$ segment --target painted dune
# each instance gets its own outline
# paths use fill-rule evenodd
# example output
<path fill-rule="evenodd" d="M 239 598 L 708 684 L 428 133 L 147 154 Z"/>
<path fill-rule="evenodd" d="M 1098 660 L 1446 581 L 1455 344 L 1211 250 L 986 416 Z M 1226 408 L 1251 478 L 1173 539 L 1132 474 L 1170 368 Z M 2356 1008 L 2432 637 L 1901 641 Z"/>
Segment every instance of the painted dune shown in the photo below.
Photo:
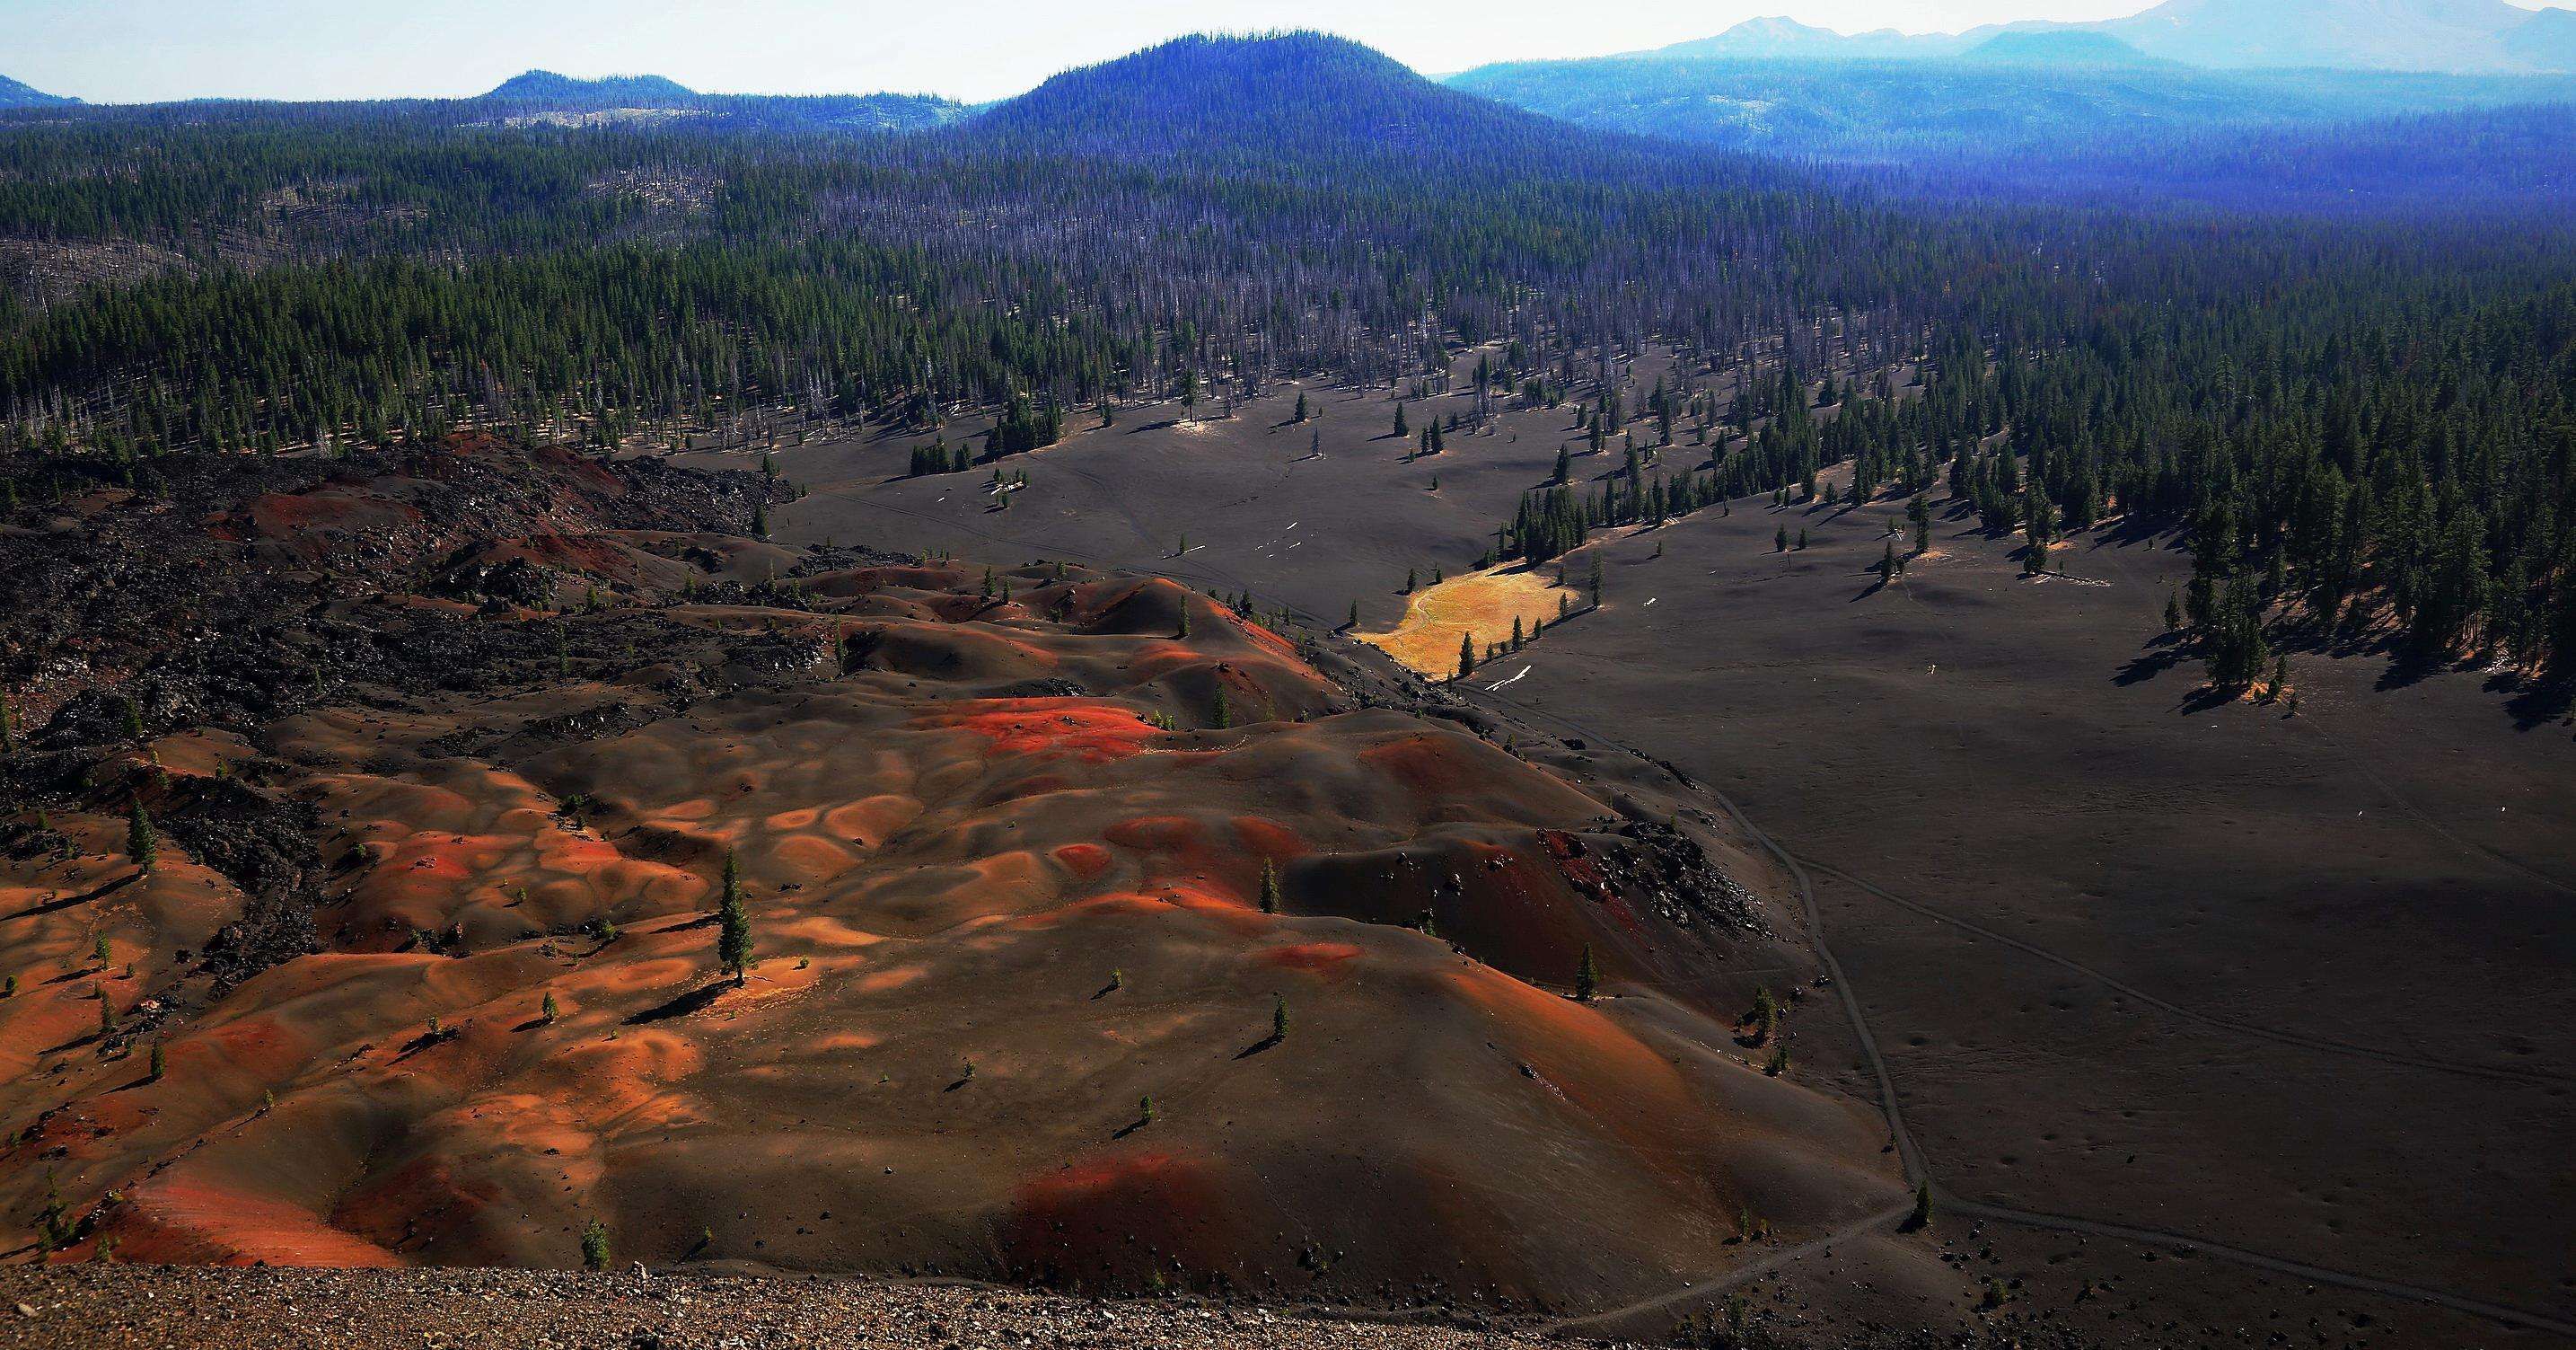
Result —
<path fill-rule="evenodd" d="M 0 1008 L 0 1118 L 11 1128 L 0 1205 L 28 1225 L 59 1195 L 72 1256 L 264 1264 L 577 1264 L 584 1225 L 603 1223 L 621 1261 L 969 1275 L 1098 1290 L 1272 1291 L 1385 1305 L 1448 1302 L 1585 1311 L 1648 1296 L 1759 1256 L 1747 1220 L 1782 1243 L 1837 1227 L 1901 1195 L 1871 1116 L 1762 1070 L 1735 1046 L 1737 1013 L 1656 988 L 1680 953 L 1711 967 L 1772 950 L 1758 938 L 1656 918 L 1658 875 L 1601 796 L 1452 724 L 1356 704 L 1283 641 L 1180 586 L 1043 567 L 868 566 L 801 571 L 794 605 L 692 601 L 663 589 L 668 541 L 548 539 L 547 564 L 614 567 L 599 584 L 681 633 L 759 634 L 792 669 L 762 684 L 671 693 L 630 670 L 312 707 L 240 740 L 163 737 L 82 810 L 50 817 L 64 843 L 0 862 L 0 962 L 18 981 Z M 311 809 L 322 865 L 310 951 L 219 987 L 199 962 L 247 898 L 173 841 L 147 876 L 121 855 L 126 791 L 157 813 L 243 780 Z M 739 869 L 755 950 L 738 985 L 718 971 L 714 912 L 728 858 Z M 1585 949 L 1598 952 L 1602 997 L 1571 997 Z"/>

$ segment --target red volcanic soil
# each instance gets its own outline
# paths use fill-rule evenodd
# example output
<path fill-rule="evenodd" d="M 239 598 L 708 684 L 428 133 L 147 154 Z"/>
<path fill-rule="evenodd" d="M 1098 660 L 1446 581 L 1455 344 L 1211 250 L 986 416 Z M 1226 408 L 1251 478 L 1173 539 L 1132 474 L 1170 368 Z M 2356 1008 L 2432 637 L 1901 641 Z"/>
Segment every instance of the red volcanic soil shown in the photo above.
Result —
<path fill-rule="evenodd" d="M 876 564 L 798 550 L 756 583 L 726 574 L 743 554 L 554 523 L 473 556 L 534 558 L 578 584 L 586 567 L 621 568 L 600 615 L 350 608 L 462 653 L 535 651 L 424 683 L 307 702 L 232 742 L 174 735 L 116 761 L 116 789 L 50 803 L 47 843 L 0 859 L 0 961 L 20 982 L 0 1008 L 0 1120 L 11 1129 L 0 1206 L 33 1239 L 53 1188 L 61 1255 L 227 1263 L 573 1266 L 594 1220 L 624 1261 L 1025 1280 L 1073 1288 L 1562 1312 L 1608 1310 L 1768 1266 L 1767 1258 L 1903 1203 L 1903 1181 L 1867 1108 L 1759 1068 L 1733 1032 L 1753 983 L 1794 984 L 1804 964 L 1720 873 L 1771 886 L 1729 837 L 1614 785 L 1539 766 L 1455 723 L 1358 702 L 1284 641 L 1184 587 L 1068 569 Z M 271 895 L 199 818 L 224 791 L 291 805 L 312 823 L 311 948 L 207 973 Z M 738 872 L 753 948 L 741 980 L 722 978 L 715 910 L 728 866 Z M 128 791 L 174 822 L 148 875 L 122 855 Z M 1926 1256 L 1856 1238 L 1914 1286 L 1962 1294 Z M 311 502 L 253 513 L 301 555 Z M 1604 975 L 1598 1000 L 1569 996 L 1587 947 Z M 639 556 L 695 569 L 677 596 Z M 1259 906 L 1265 867 L 1280 881 L 1277 913 Z"/>

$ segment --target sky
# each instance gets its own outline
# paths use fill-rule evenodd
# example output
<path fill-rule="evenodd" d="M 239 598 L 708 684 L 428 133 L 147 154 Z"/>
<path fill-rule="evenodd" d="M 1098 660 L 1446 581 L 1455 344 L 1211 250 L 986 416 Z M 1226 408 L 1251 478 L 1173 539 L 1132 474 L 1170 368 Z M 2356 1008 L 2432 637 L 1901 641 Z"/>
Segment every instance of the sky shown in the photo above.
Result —
<path fill-rule="evenodd" d="M 832 93 L 929 92 L 976 102 L 1015 94 L 1068 67 L 1107 59 L 1182 33 L 1315 27 L 1363 41 L 1430 75 L 1497 60 L 1599 55 L 1709 36 L 1747 18 L 1784 14 L 1845 33 L 1889 26 L 1912 32 L 1949 31 L 2010 19 L 2096 20 L 2138 11 L 2151 0 L 1412 0 L 558 0 L 0 0 L 0 73 L 52 93 L 111 103 L 225 96 L 291 99 L 469 96 L 531 67 L 580 76 L 654 72 L 706 92 Z"/>
<path fill-rule="evenodd" d="M 358 98 L 476 94 L 529 67 L 581 76 L 655 72 L 702 91 L 803 93 L 928 92 L 976 101 L 1016 94 L 1066 67 L 1108 59 L 1167 37 L 1195 31 L 1314 27 L 1367 42 L 1425 73 L 1450 73 L 1492 60 L 1594 55 L 1708 36 L 1746 18 L 1783 13 L 1845 32 L 1885 26 L 1942 32 L 2009 18 L 2098 19 L 2143 9 L 2144 0 L 1589 0 L 975 0 L 0 0 L 0 73 L 49 92 L 105 103 L 197 97 Z"/>

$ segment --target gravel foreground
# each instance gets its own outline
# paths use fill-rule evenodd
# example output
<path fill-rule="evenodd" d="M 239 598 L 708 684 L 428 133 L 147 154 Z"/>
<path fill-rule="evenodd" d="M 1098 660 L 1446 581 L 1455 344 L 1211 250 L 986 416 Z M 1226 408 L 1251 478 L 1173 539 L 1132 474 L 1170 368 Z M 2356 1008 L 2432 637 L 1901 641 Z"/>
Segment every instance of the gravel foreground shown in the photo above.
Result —
<path fill-rule="evenodd" d="M 100 1350 L 152 1347 L 221 1347 L 225 1350 L 512 1347 L 577 1347 L 610 1350 L 748 1350 L 758 1347 L 1084 1347 L 1104 1350 L 1207 1347 L 1252 1350 L 1453 1350 L 1593 1344 L 1430 1326 L 1347 1321 L 1241 1307 L 1093 1300 L 956 1285 L 680 1274 L 579 1275 L 565 1272 L 498 1270 L 369 1271 L 84 1265 L 0 1267 L 0 1347 Z"/>

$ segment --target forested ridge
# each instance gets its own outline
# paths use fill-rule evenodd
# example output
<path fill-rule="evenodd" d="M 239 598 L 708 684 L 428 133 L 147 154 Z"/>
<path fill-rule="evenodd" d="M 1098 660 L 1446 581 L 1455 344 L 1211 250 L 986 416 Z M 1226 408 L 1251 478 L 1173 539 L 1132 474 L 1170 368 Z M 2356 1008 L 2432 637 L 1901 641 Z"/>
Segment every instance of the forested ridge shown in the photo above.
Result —
<path fill-rule="evenodd" d="M 1865 490 L 1915 493 L 1946 480 L 1995 528 L 2047 539 L 2112 515 L 2189 530 L 2201 568 L 2187 607 L 2209 634 L 2384 603 L 2418 651 L 2576 666 L 2576 295 L 2565 221 L 2505 198 L 2406 226 L 2031 210 L 2004 200 L 1910 206 L 1777 163 L 1579 130 L 1432 86 L 1360 47 L 1299 37 L 1186 41 L 1068 76 L 970 123 L 904 137 L 677 123 L 505 126 L 412 109 L 166 111 L 0 120 L 0 240 L 146 246 L 169 260 L 155 275 L 45 302 L 0 291 L 0 436 L 12 447 L 133 462 L 163 453 L 391 442 L 471 423 L 513 423 L 597 445 L 866 419 L 930 429 L 961 408 L 1011 408 L 1009 449 L 1045 441 L 1070 413 L 1189 387 L 1240 397 L 1293 374 L 1394 388 L 1435 376 L 1459 346 L 1486 346 L 1493 397 L 1589 401 L 1600 440 L 1644 416 L 1654 466 L 1533 494 L 1504 549 L 1551 558 L 1596 526 L 1809 483 L 1821 466 L 1850 459 Z M 1687 354 L 1681 382 L 1622 409 L 1600 379 L 1612 356 L 1659 340 Z M 1664 444 L 1681 434 L 1706 451 L 1684 467 Z"/>

